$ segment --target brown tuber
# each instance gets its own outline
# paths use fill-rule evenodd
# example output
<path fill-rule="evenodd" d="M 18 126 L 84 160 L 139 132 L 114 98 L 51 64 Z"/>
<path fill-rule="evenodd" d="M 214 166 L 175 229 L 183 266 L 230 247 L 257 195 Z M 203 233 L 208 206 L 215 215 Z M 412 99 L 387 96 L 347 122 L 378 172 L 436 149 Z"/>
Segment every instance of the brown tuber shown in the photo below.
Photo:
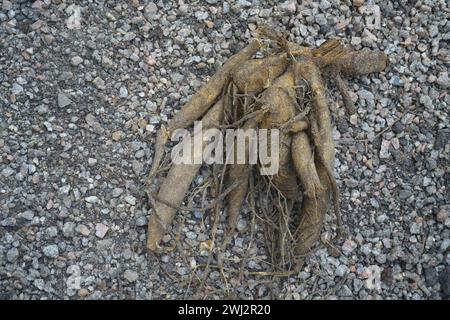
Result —
<path fill-rule="evenodd" d="M 157 134 L 154 157 L 148 180 L 149 184 L 156 178 L 161 182 L 157 195 L 148 192 L 153 210 L 149 220 L 147 248 L 152 251 L 159 251 L 161 239 L 168 230 L 202 164 L 173 164 L 164 179 L 158 172 L 164 153 L 165 144 L 174 130 L 189 127 L 196 120 L 203 120 L 203 128 L 214 127 L 219 129 L 236 128 L 279 129 L 279 169 L 277 174 L 269 177 L 265 195 L 273 194 L 270 199 L 283 199 L 289 203 L 283 217 L 289 220 L 285 227 L 274 225 L 273 230 L 288 230 L 294 240 L 290 242 L 296 259 L 300 262 L 314 246 L 320 235 L 321 228 L 331 200 L 340 227 L 339 191 L 334 174 L 335 149 L 332 133 L 332 115 L 329 107 L 331 102 L 327 94 L 326 80 L 333 81 L 341 95 L 348 113 L 356 112 L 344 77 L 363 75 L 384 70 L 387 65 L 387 55 L 377 51 L 354 51 L 349 47 L 343 45 L 339 39 L 329 39 L 316 49 L 289 42 L 279 31 L 266 27 L 259 27 L 261 38 L 275 42 L 279 50 L 256 60 L 254 56 L 261 48 L 262 40 L 252 40 L 248 46 L 230 58 L 172 119 Z M 262 187 L 249 182 L 259 174 L 260 164 L 222 164 L 222 174 L 214 180 L 224 181 L 219 184 L 214 204 L 220 208 L 225 204 L 228 221 L 226 236 L 231 237 L 235 231 L 241 209 L 247 198 L 254 211 L 256 189 Z M 269 202 L 259 201 L 258 208 L 263 210 L 268 208 Z M 278 248 L 284 256 L 285 248 Z M 245 152 L 248 159 L 248 147 Z"/>

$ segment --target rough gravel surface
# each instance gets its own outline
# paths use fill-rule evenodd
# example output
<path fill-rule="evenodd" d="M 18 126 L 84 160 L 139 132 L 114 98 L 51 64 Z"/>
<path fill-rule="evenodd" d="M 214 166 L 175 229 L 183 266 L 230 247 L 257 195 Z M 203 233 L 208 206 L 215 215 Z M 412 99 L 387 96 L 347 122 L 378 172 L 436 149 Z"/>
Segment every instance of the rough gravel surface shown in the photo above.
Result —
<path fill-rule="evenodd" d="M 291 299 L 444 299 L 450 297 L 449 136 L 449 4 L 445 0 L 393 1 L 335 0 L 284 2 L 255 0 L 219 1 L 126 1 L 0 0 L 0 299 L 160 299 L 188 298 Z M 179 236 L 179 247 L 157 257 L 145 251 L 146 225 L 150 213 L 143 184 L 153 157 L 153 143 L 157 129 L 171 117 L 226 59 L 245 45 L 259 22 L 271 23 L 290 34 L 290 40 L 317 45 L 329 37 L 343 37 L 357 49 L 377 49 L 388 53 L 390 65 L 386 72 L 349 80 L 358 112 L 350 118 L 343 112 L 341 99 L 335 99 L 336 174 L 341 190 L 344 221 L 349 234 L 331 248 L 319 245 L 299 274 L 279 279 L 249 273 L 240 282 L 231 269 L 227 271 L 228 290 L 217 270 L 212 270 L 201 289 L 198 282 L 202 277 L 211 219 L 209 213 L 190 212 L 178 217 L 173 232 Z M 238 224 L 239 233 L 228 247 L 225 258 L 238 269 L 249 243 L 250 214 L 245 213 Z M 260 227 L 252 243 L 246 269 L 252 273 L 270 269 Z M 322 241 L 328 240 L 335 230 L 335 219 L 330 213 L 322 231 Z M 194 184 L 200 184 L 210 173 L 206 166 Z M 169 234 L 164 240 L 168 245 L 174 241 Z M 330 97 L 336 94 L 330 85 Z"/>

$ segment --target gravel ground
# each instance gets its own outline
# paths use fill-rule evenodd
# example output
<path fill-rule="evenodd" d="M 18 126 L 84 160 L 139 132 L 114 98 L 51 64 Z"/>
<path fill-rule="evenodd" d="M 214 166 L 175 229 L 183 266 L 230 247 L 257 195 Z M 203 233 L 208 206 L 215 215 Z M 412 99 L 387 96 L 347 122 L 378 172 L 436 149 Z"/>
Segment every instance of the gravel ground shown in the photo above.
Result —
<path fill-rule="evenodd" d="M 444 299 L 450 297 L 449 136 L 449 7 L 445 0 L 401 1 L 336 0 L 284 2 L 255 0 L 219 1 L 124 1 L 0 0 L 0 299 L 128 299 L 218 298 L 229 297 L 244 299 Z M 210 217 L 199 212 L 188 213 L 174 225 L 180 236 L 180 247 L 159 257 L 148 253 L 144 249 L 148 211 L 143 184 L 153 156 L 153 143 L 159 124 L 167 121 L 226 59 L 246 44 L 258 22 L 269 22 L 290 33 L 291 40 L 317 45 L 329 37 L 338 36 L 346 39 L 357 49 L 368 48 L 382 50 L 389 55 L 390 65 L 386 72 L 349 80 L 358 111 L 350 118 L 342 111 L 340 98 L 336 100 L 335 133 L 337 152 L 336 173 L 342 194 L 342 209 L 349 236 L 335 244 L 335 251 L 320 247 L 308 258 L 304 270 L 297 275 L 275 281 L 268 277 L 248 275 L 239 283 L 235 274 L 228 273 L 229 296 L 217 270 L 211 272 L 202 290 L 196 282 L 206 258 L 200 249 L 209 239 Z M 225 255 L 237 266 L 249 243 L 249 214 L 244 214 L 239 223 L 239 231 Z M 253 271 L 267 270 L 263 236 L 259 227 L 251 249 L 247 269 Z M 336 228 L 331 214 L 326 220 L 321 239 L 327 240 Z M 205 167 L 195 183 L 200 183 L 211 172 Z"/>

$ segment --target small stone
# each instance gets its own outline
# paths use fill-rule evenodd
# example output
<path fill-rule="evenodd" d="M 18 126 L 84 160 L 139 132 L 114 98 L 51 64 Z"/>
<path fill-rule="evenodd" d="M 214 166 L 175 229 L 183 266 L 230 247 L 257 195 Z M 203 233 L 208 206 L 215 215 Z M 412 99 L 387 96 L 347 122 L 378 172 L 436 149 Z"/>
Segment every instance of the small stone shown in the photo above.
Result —
<path fill-rule="evenodd" d="M 364 284 L 360 279 L 356 278 L 353 281 L 353 287 L 355 292 L 359 292 L 360 290 L 364 285 Z"/>
<path fill-rule="evenodd" d="M 441 244 L 440 249 L 441 251 L 445 252 L 450 246 L 450 239 L 444 239 Z"/>
<path fill-rule="evenodd" d="M 83 61 L 83 59 L 79 56 L 75 56 L 71 58 L 71 63 L 73 66 L 77 66 L 81 64 Z"/>
<path fill-rule="evenodd" d="M 127 32 L 123 37 L 123 41 L 131 41 L 135 39 L 136 38 L 136 34 L 132 32 Z M 133 57 L 133 54 L 130 58 L 134 60 L 136 59 L 136 60 L 140 59 L 138 57 Z"/>
<path fill-rule="evenodd" d="M 144 16 L 148 19 L 152 20 L 156 18 L 157 18 L 158 8 L 156 4 L 154 3 L 150 3 L 145 7 L 144 12 Z"/>
<path fill-rule="evenodd" d="M 47 121 L 44 121 L 43 123 L 47 130 L 47 131 L 51 132 L 53 131 L 53 127 L 52 124 Z"/>
<path fill-rule="evenodd" d="M 97 164 L 97 159 L 93 158 L 88 158 L 88 165 L 91 166 L 95 166 L 93 165 Z"/>
<path fill-rule="evenodd" d="M 75 230 L 77 232 L 84 236 L 88 236 L 90 234 L 90 230 L 84 225 L 81 224 L 77 226 Z"/>
<path fill-rule="evenodd" d="M 143 169 L 143 164 L 140 162 L 136 160 L 133 160 L 132 164 L 132 168 L 135 174 L 138 176 L 140 175 Z"/>
<path fill-rule="evenodd" d="M 169 243 L 167 242 L 171 241 L 172 238 L 171 237 L 169 234 L 166 234 L 162 239 L 163 243 Z"/>
<path fill-rule="evenodd" d="M 43 251 L 44 255 L 50 258 L 54 258 L 58 257 L 59 253 L 59 250 L 57 245 L 48 245 L 43 248 Z"/>
<path fill-rule="evenodd" d="M 240 219 L 237 224 L 236 227 L 236 228 L 239 232 L 243 232 L 246 228 L 247 227 L 247 223 L 244 219 Z"/>
<path fill-rule="evenodd" d="M 71 30 L 76 29 L 80 29 L 81 27 L 81 8 L 78 6 L 72 5 L 68 7 L 66 11 L 70 14 L 73 14 L 66 20 L 66 24 L 67 28 Z"/>
<path fill-rule="evenodd" d="M 410 227 L 410 230 L 411 234 L 420 234 L 420 225 L 414 222 L 413 222 Z"/>
<path fill-rule="evenodd" d="M 205 20 L 204 22 L 207 27 L 208 28 L 210 29 L 214 27 L 214 22 L 213 22 L 209 20 Z"/>
<path fill-rule="evenodd" d="M 369 5 L 364 5 L 359 7 L 360 14 L 361 13 L 365 15 L 365 25 L 366 25 L 368 29 L 380 29 L 381 27 L 381 11 L 379 6 L 375 4 L 367 4 Z"/>
<path fill-rule="evenodd" d="M 99 202 L 99 198 L 96 196 L 88 196 L 90 197 L 86 197 L 85 200 L 85 201 L 89 203 L 94 204 Z"/>
<path fill-rule="evenodd" d="M 321 2 L 320 0 L 319 6 L 323 11 L 327 10 L 331 8 L 331 4 L 330 2 L 326 0 L 322 0 Z"/>
<path fill-rule="evenodd" d="M 115 16 L 110 12 L 106 12 L 105 16 L 106 16 L 108 20 L 112 21 L 116 21 L 117 20 Z"/>
<path fill-rule="evenodd" d="M 203 218 L 203 212 L 201 211 L 194 211 L 194 216 L 196 219 L 200 219 L 199 220 Z"/>
<path fill-rule="evenodd" d="M 19 256 L 19 252 L 17 248 L 11 248 L 11 249 L 7 251 L 6 256 L 7 261 L 11 263 L 14 263 L 17 259 Z"/>
<path fill-rule="evenodd" d="M 445 222 L 449 215 L 448 211 L 444 209 L 442 209 L 437 213 L 436 218 L 437 221 L 442 223 Z"/>
<path fill-rule="evenodd" d="M 353 6 L 357 7 L 361 7 L 364 3 L 364 0 L 353 0 Z"/>
<path fill-rule="evenodd" d="M 97 225 L 96 223 L 95 231 L 96 229 L 95 234 L 96 236 L 101 239 L 104 238 L 104 237 L 109 229 L 107 226 L 102 223 L 98 223 Z"/>
<path fill-rule="evenodd" d="M 12 168 L 8 167 L 5 168 L 1 171 L 3 172 L 1 172 L 4 177 L 8 177 L 15 173 L 15 172 Z"/>
<path fill-rule="evenodd" d="M 197 234 L 196 233 L 192 231 L 188 231 L 186 234 L 186 237 L 191 240 L 195 240 L 197 238 Z"/>
<path fill-rule="evenodd" d="M 389 218 L 386 214 L 382 214 L 376 217 L 376 221 L 379 223 L 383 223 L 389 219 Z"/>
<path fill-rule="evenodd" d="M 393 76 L 389 81 L 392 85 L 399 87 L 400 87 L 404 86 L 404 82 L 400 79 L 401 78 L 397 76 Z"/>
<path fill-rule="evenodd" d="M 136 219 L 136 226 L 142 227 L 147 225 L 147 220 L 145 216 L 141 216 Z"/>
<path fill-rule="evenodd" d="M 335 275 L 339 277 L 343 277 L 349 272 L 349 268 L 345 265 L 342 264 L 340 265 L 336 268 Z"/>
<path fill-rule="evenodd" d="M 394 124 L 392 130 L 393 128 L 393 131 L 397 134 L 399 134 L 403 132 L 405 127 L 400 121 L 399 121 Z"/>
<path fill-rule="evenodd" d="M 90 126 L 92 126 L 97 122 L 95 117 L 92 113 L 88 113 L 85 117 L 85 119 L 86 123 Z"/>
<path fill-rule="evenodd" d="M 136 198 L 130 195 L 127 196 L 123 199 L 129 204 L 133 206 L 137 205 L 136 204 Z"/>
<path fill-rule="evenodd" d="M 115 141 L 119 141 L 121 138 L 122 133 L 121 131 L 117 131 L 112 134 L 112 139 Z"/>
<path fill-rule="evenodd" d="M 119 93 L 119 97 L 122 98 L 126 98 L 128 96 L 128 92 L 127 88 L 122 86 L 121 88 L 120 86 Z"/>
<path fill-rule="evenodd" d="M 428 29 L 429 35 L 432 38 L 436 37 L 439 33 L 439 29 L 438 29 L 437 25 L 433 24 L 434 25 L 430 25 Z"/>
<path fill-rule="evenodd" d="M 64 93 L 60 92 L 57 97 L 58 105 L 61 108 L 63 108 L 71 104 L 72 102 Z"/>
<path fill-rule="evenodd" d="M 2 5 L 2 10 L 6 12 L 12 9 L 12 5 L 11 1 L 5 0 L 3 0 Z"/>
<path fill-rule="evenodd" d="M 440 72 L 436 81 L 439 86 L 446 89 L 450 87 L 449 77 L 448 72 Z"/>
<path fill-rule="evenodd" d="M 35 21 L 32 25 L 31 23 L 30 27 L 33 31 L 34 30 L 39 30 L 44 24 L 45 23 L 41 20 L 39 20 Z"/>
<path fill-rule="evenodd" d="M 49 238 L 53 238 L 57 236 L 58 232 L 58 229 L 56 227 L 52 226 L 46 229 L 46 234 Z"/>
<path fill-rule="evenodd" d="M 293 14 L 296 12 L 297 8 L 296 2 L 294 1 L 287 1 L 281 5 L 281 7 L 284 11 L 288 13 Z"/>
<path fill-rule="evenodd" d="M 78 290 L 78 296 L 83 297 L 85 297 L 89 295 L 89 291 L 87 289 L 83 288 L 82 288 Z"/>
<path fill-rule="evenodd" d="M 23 90 L 24 90 L 22 86 L 17 83 L 14 83 L 12 86 L 11 90 L 12 94 L 17 95 L 23 92 Z"/>
<path fill-rule="evenodd" d="M 352 297 L 353 295 L 353 293 L 347 285 L 343 285 L 339 291 L 338 290 L 338 295 L 342 297 Z"/>
<path fill-rule="evenodd" d="M 425 108 L 429 109 L 433 109 L 433 103 L 431 98 L 427 95 L 421 95 L 419 99 L 419 101 Z"/>
<path fill-rule="evenodd" d="M 68 238 L 73 236 L 75 227 L 75 223 L 71 222 L 66 222 L 63 226 L 63 235 Z"/>
<path fill-rule="evenodd" d="M 119 197 L 123 192 L 123 189 L 121 188 L 114 188 L 112 192 L 112 196 L 115 198 Z"/>
<path fill-rule="evenodd" d="M 12 227 L 16 225 L 16 219 L 12 217 L 9 217 L 5 219 L 0 222 L 0 225 L 4 227 Z"/>
<path fill-rule="evenodd" d="M 123 255 L 122 255 L 124 259 L 129 260 L 134 256 L 134 255 L 133 251 L 128 248 L 127 248 L 123 251 Z"/>
<path fill-rule="evenodd" d="M 351 45 L 356 46 L 361 44 L 362 42 L 362 41 L 361 37 L 352 37 L 351 40 Z"/>
<path fill-rule="evenodd" d="M 72 79 L 74 75 L 73 74 L 73 73 L 68 71 L 64 71 L 59 75 L 58 80 L 62 81 L 66 81 Z"/>
<path fill-rule="evenodd" d="M 197 266 L 197 263 L 195 259 L 196 258 L 192 258 L 190 262 L 190 267 L 193 271 Z"/>
<path fill-rule="evenodd" d="M 33 220 L 34 216 L 34 213 L 30 210 L 26 210 L 28 211 L 25 211 L 17 215 L 17 217 L 22 219 L 30 221 Z"/>
<path fill-rule="evenodd" d="M 238 0 L 237 2 L 238 6 L 243 7 L 251 7 L 252 5 L 252 3 L 248 1 L 244 0 Z"/>
<path fill-rule="evenodd" d="M 98 77 L 96 77 L 93 81 L 93 82 L 97 89 L 102 90 L 106 89 L 105 82 L 102 78 Z"/>
<path fill-rule="evenodd" d="M 138 278 L 139 277 L 138 274 L 134 271 L 130 270 L 126 270 L 123 275 L 124 278 L 130 282 L 135 282 Z"/>
<path fill-rule="evenodd" d="M 366 243 L 361 246 L 361 251 L 364 255 L 368 256 L 373 253 L 372 246 L 373 248 L 373 244 L 371 243 Z M 361 243 L 363 243 L 359 241 L 359 239 L 356 240 Z M 358 238 L 358 235 L 357 236 Z"/>
<path fill-rule="evenodd" d="M 194 15 L 199 22 L 203 21 L 208 18 L 209 15 L 208 12 L 202 11 L 196 11 L 194 14 Z"/>
<path fill-rule="evenodd" d="M 342 250 L 345 255 L 348 255 L 354 251 L 357 247 L 357 245 L 355 241 L 348 239 L 347 239 L 342 246 Z"/>
<path fill-rule="evenodd" d="M 400 147 L 400 143 L 399 139 L 395 137 L 395 139 L 394 137 L 391 141 L 391 144 L 395 150 L 398 150 Z"/>
<path fill-rule="evenodd" d="M 43 279 L 35 279 L 33 282 L 34 285 L 37 289 L 42 290 L 44 289 L 45 285 L 45 283 Z"/>
<path fill-rule="evenodd" d="M 379 154 L 380 158 L 386 159 L 390 157 L 391 155 L 391 153 L 389 151 L 390 142 L 389 140 L 385 140 L 383 139 L 380 150 Z"/>
<path fill-rule="evenodd" d="M 145 59 L 147 64 L 150 66 L 152 66 L 156 65 L 156 61 L 154 57 L 150 56 L 147 56 L 149 57 L 145 57 L 147 58 Z"/>
<path fill-rule="evenodd" d="M 104 251 L 110 249 L 113 244 L 113 240 L 111 239 L 105 239 L 101 240 L 98 240 L 97 245 L 97 249 L 101 251 Z"/>

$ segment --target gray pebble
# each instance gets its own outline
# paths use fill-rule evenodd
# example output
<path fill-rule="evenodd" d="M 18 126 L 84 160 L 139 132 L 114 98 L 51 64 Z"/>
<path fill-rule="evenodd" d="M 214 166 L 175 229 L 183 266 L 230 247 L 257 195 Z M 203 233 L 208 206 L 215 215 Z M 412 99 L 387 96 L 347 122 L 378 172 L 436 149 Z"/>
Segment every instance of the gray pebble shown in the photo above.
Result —
<path fill-rule="evenodd" d="M 23 92 L 24 90 L 22 86 L 17 83 L 14 83 L 11 89 L 12 94 L 17 95 Z"/>
<path fill-rule="evenodd" d="M 156 18 L 157 17 L 158 9 L 157 5 L 155 3 L 151 2 L 146 6 L 144 10 L 144 14 L 146 18 L 152 20 Z"/>
<path fill-rule="evenodd" d="M 62 232 L 63 230 L 63 235 L 68 238 L 73 236 L 74 234 L 75 227 L 75 223 L 71 222 L 66 222 L 63 227 Z"/>
<path fill-rule="evenodd" d="M 349 271 L 349 268 L 345 265 L 342 264 L 337 267 L 335 272 L 336 276 L 341 277 L 345 276 Z"/>
<path fill-rule="evenodd" d="M 127 88 L 122 86 L 121 88 L 120 86 L 119 95 L 122 98 L 126 98 L 128 96 L 128 92 Z"/>
<path fill-rule="evenodd" d="M 46 233 L 47 237 L 52 238 L 56 237 L 58 233 L 58 231 L 56 227 L 52 226 L 46 229 Z"/>
<path fill-rule="evenodd" d="M 48 245 L 44 247 L 43 250 L 44 255 L 50 258 L 54 258 L 58 257 L 59 253 L 59 250 L 57 245 Z"/>
<path fill-rule="evenodd" d="M 30 221 L 33 220 L 34 216 L 34 213 L 30 210 L 26 210 L 28 211 L 25 211 L 17 215 L 19 216 L 16 217 Z"/>
<path fill-rule="evenodd" d="M 11 248 L 11 249 L 7 251 L 6 256 L 7 261 L 11 263 L 14 263 L 17 259 L 19 256 L 19 252 L 17 248 Z"/>
<path fill-rule="evenodd" d="M 136 198 L 130 195 L 127 195 L 124 199 L 127 203 L 133 206 L 137 205 L 136 204 Z"/>
<path fill-rule="evenodd" d="M 60 92 L 57 97 L 58 102 L 58 106 L 61 108 L 63 108 L 71 104 L 72 102 L 65 94 Z"/>
<path fill-rule="evenodd" d="M 85 200 L 85 201 L 89 203 L 94 204 L 99 202 L 99 198 L 96 196 L 88 196 L 90 197 L 86 197 Z"/>
<path fill-rule="evenodd" d="M 142 227 L 147 225 L 147 220 L 145 216 L 141 216 L 136 219 L 136 226 Z"/>
<path fill-rule="evenodd" d="M 123 275 L 124 278 L 130 282 L 135 282 L 138 278 L 139 276 L 137 272 L 130 270 L 126 270 Z"/>
<path fill-rule="evenodd" d="M 97 89 L 102 90 L 104 90 L 106 87 L 105 82 L 102 78 L 98 77 L 96 77 L 93 81 L 93 82 Z"/>
<path fill-rule="evenodd" d="M 121 188 L 114 188 L 112 192 L 112 196 L 115 198 L 119 197 L 123 192 L 123 189 Z"/>
<path fill-rule="evenodd" d="M 75 231 L 79 233 L 84 236 L 88 236 L 90 233 L 90 232 L 89 228 L 82 224 L 81 224 L 77 226 L 76 225 Z"/>
<path fill-rule="evenodd" d="M 73 66 L 77 66 L 81 64 L 83 61 L 83 59 L 82 58 L 78 56 L 75 56 L 71 58 L 71 63 Z"/>
<path fill-rule="evenodd" d="M 448 89 L 450 86 L 449 77 L 448 72 L 440 72 L 437 79 L 437 84 L 443 88 Z"/>
<path fill-rule="evenodd" d="M 352 253 L 357 247 L 356 241 L 355 243 L 354 241 L 347 239 L 342 246 L 342 250 L 345 255 L 348 255 Z"/>

